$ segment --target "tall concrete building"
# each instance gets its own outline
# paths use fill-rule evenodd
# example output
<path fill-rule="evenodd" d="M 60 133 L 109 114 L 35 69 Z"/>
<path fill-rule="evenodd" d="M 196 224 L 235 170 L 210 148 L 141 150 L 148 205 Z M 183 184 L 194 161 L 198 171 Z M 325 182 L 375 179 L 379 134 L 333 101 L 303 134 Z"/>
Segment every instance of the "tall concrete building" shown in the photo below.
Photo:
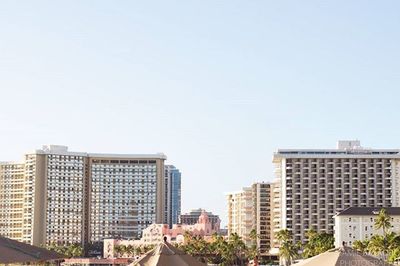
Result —
<path fill-rule="evenodd" d="M 254 183 L 252 186 L 253 208 L 253 228 L 257 234 L 257 246 L 261 255 L 268 255 L 271 247 L 271 219 L 272 215 L 271 208 L 271 202 L 272 198 L 271 189 L 271 183 Z"/>
<path fill-rule="evenodd" d="M 2 207 L 0 211 L 0 224 L 5 226 L 0 228 L 0 234 L 18 240 L 36 245 L 47 244 L 54 242 L 60 244 L 97 242 L 107 238 L 114 237 L 133 238 L 140 237 L 141 231 L 153 223 L 162 223 L 164 219 L 164 161 L 167 157 L 162 154 L 129 155 L 111 154 L 96 154 L 73 152 L 69 152 L 67 147 L 51 145 L 30 153 L 26 154 L 22 163 L 0 163 L 0 203 Z"/>
<path fill-rule="evenodd" d="M 0 235 L 5 235 L 11 238 L 22 240 L 24 208 L 24 199 L 25 193 L 24 189 L 25 177 L 25 169 L 24 164 L 9 162 L 11 163 L 0 163 Z"/>
<path fill-rule="evenodd" d="M 275 238 L 275 234 L 281 229 L 281 192 L 281 188 L 279 180 L 276 180 L 270 184 L 271 201 L 270 204 L 271 219 L 270 224 L 271 224 L 270 235 L 270 254 L 271 254 L 275 255 L 279 253 L 279 241 Z"/>
<path fill-rule="evenodd" d="M 359 141 L 339 141 L 336 149 L 281 149 L 275 153 L 273 159 L 279 192 L 280 203 L 274 207 L 279 208 L 275 213 L 274 221 L 279 216 L 279 221 L 274 222 L 274 232 L 285 227 L 292 231 L 295 241 L 306 241 L 305 234 L 308 229 L 312 228 L 318 231 L 333 233 L 334 223 L 333 215 L 350 207 L 388 207 L 399 206 L 400 200 L 400 150 L 394 149 L 376 149 L 362 148 Z"/>
<path fill-rule="evenodd" d="M 164 182 L 165 190 L 165 195 L 164 199 L 165 201 L 164 206 L 165 210 L 164 219 L 164 223 L 169 225 L 171 229 L 173 225 L 178 223 L 179 216 L 181 213 L 181 172 L 175 166 L 171 165 L 165 165 L 165 178 Z"/>
<path fill-rule="evenodd" d="M 247 246 L 249 246 L 252 244 L 250 236 L 250 233 L 254 226 L 253 219 L 253 196 L 251 187 L 245 187 L 240 191 L 227 194 L 228 208 L 228 235 L 235 233 L 239 235 Z"/>
<path fill-rule="evenodd" d="M 272 216 L 271 207 L 272 196 L 271 191 L 271 183 L 254 183 L 249 187 L 245 187 L 240 191 L 227 194 L 228 206 L 228 234 L 237 233 L 242 238 L 246 245 L 251 246 L 253 242 L 250 235 L 252 230 L 255 230 L 258 237 L 256 243 L 262 257 L 268 255 L 271 247 L 271 220 Z"/>

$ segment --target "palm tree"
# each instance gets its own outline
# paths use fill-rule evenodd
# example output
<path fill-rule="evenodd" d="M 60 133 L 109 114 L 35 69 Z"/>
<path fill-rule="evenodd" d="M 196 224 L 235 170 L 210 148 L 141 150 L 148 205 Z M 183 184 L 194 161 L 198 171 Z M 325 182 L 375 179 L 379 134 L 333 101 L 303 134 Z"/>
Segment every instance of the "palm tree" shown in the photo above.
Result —
<path fill-rule="evenodd" d="M 369 243 L 369 239 L 368 241 L 367 239 L 363 241 L 359 240 L 354 241 L 353 246 L 352 244 L 352 248 L 364 254 L 367 252 L 368 245 Z"/>
<path fill-rule="evenodd" d="M 213 234 L 213 240 L 209 248 L 210 248 L 210 252 L 213 256 L 209 258 L 209 263 L 214 264 L 220 264 L 224 262 L 227 258 L 231 257 L 233 257 L 228 254 L 229 250 L 227 241 L 225 240 L 223 236 L 217 234 Z"/>
<path fill-rule="evenodd" d="M 376 230 L 382 229 L 383 233 L 383 236 L 381 240 L 375 240 L 377 243 L 374 244 L 379 244 L 379 241 L 382 241 L 381 246 L 382 246 L 382 250 L 381 251 L 383 254 L 384 259 L 387 259 L 387 254 L 389 253 L 390 249 L 390 248 L 393 244 L 396 238 L 394 234 L 390 233 L 389 229 L 393 226 L 391 226 L 391 217 L 387 214 L 386 209 L 382 208 L 379 213 L 374 225 Z"/>
<path fill-rule="evenodd" d="M 400 247 L 395 247 L 397 248 L 392 249 L 390 252 L 388 259 L 389 262 L 392 263 L 397 262 L 400 257 Z"/>
<path fill-rule="evenodd" d="M 298 255 L 298 250 L 297 246 L 292 243 L 288 242 L 284 243 L 282 243 L 279 249 L 279 255 L 283 260 L 285 265 L 291 265 L 293 261 Z"/>
<path fill-rule="evenodd" d="M 142 246 L 138 246 L 136 249 L 137 254 L 140 255 L 143 253 L 143 249 Z"/>
<path fill-rule="evenodd" d="M 71 257 L 79 257 L 83 256 L 83 251 L 84 251 L 81 245 L 77 244 L 73 244 L 69 246 L 68 245 L 68 249 L 70 253 Z"/>
<path fill-rule="evenodd" d="M 126 257 L 128 250 L 127 246 L 123 245 L 121 245 L 121 257 Z"/>
<path fill-rule="evenodd" d="M 235 257 L 234 261 L 238 262 L 241 264 L 243 260 L 243 253 L 244 255 L 247 249 L 245 244 L 242 240 L 240 236 L 236 233 L 232 233 L 229 237 L 229 242 L 228 240 L 229 245 L 233 247 L 233 253 Z"/>
<path fill-rule="evenodd" d="M 276 235 L 276 237 L 280 243 L 279 254 L 280 258 L 283 260 L 285 265 L 291 265 L 293 260 L 298 256 L 298 247 L 293 242 L 292 232 L 287 229 L 281 229 Z"/>
<path fill-rule="evenodd" d="M 334 236 L 325 232 L 319 233 L 316 231 L 312 229 L 311 229 L 306 232 L 307 242 L 304 247 L 303 253 L 303 257 L 306 258 L 312 257 L 334 248 Z"/>
<path fill-rule="evenodd" d="M 369 253 L 370 253 L 373 255 L 379 256 L 383 254 L 385 250 L 385 243 L 384 236 L 378 235 L 373 235 L 369 241 L 367 249 Z"/>
<path fill-rule="evenodd" d="M 130 245 L 128 245 L 126 249 L 126 250 L 128 257 L 132 257 L 134 255 L 135 251 L 134 248 L 135 250 L 134 246 Z"/>
<path fill-rule="evenodd" d="M 276 235 L 277 240 L 281 242 L 283 242 L 287 241 L 292 240 L 292 233 L 287 229 L 283 229 L 279 231 L 278 231 Z"/>
<path fill-rule="evenodd" d="M 378 230 L 382 228 L 383 232 L 383 235 L 385 235 L 388 233 L 388 229 L 391 228 L 391 217 L 387 214 L 386 209 L 382 208 L 379 213 L 377 218 L 375 222 L 375 228 Z"/>
<path fill-rule="evenodd" d="M 248 250 L 248 255 L 249 259 L 253 259 L 255 265 L 258 265 L 258 259 L 260 251 L 258 248 L 258 241 L 259 236 L 257 233 L 256 229 L 252 229 L 249 235 L 250 239 L 252 240 L 252 244 L 250 248 Z"/>

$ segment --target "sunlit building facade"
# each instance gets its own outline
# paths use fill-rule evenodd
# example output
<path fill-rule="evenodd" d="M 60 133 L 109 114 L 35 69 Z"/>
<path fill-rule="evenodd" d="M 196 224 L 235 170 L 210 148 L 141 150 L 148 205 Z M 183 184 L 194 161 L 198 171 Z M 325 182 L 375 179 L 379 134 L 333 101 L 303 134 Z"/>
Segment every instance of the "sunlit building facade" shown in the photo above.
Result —
<path fill-rule="evenodd" d="M 280 198 L 279 209 L 279 222 L 275 223 L 280 227 L 274 230 L 287 228 L 293 233 L 294 241 L 306 242 L 305 232 L 312 228 L 320 232 L 334 233 L 334 223 L 333 215 L 350 207 L 399 207 L 400 161 L 400 150 L 388 149 L 372 149 L 360 147 L 360 141 L 339 141 L 336 149 L 291 149 L 279 150 L 274 155 L 275 170 L 278 182 Z"/>
<path fill-rule="evenodd" d="M 269 255 L 271 246 L 271 223 L 272 213 L 271 206 L 272 196 L 271 191 L 272 187 L 270 183 L 258 182 L 259 183 L 254 183 L 249 187 L 245 187 L 240 191 L 227 194 L 228 206 L 228 234 L 237 233 L 249 247 L 255 244 L 259 251 L 261 256 Z M 256 240 L 251 234 L 252 230 L 257 236 Z"/>
<path fill-rule="evenodd" d="M 0 204 L 0 224 L 5 226 L 0 227 L 0 234 L 18 240 L 37 245 L 56 243 L 61 244 L 99 242 L 105 238 L 116 237 L 133 238 L 140 237 L 142 230 L 153 223 L 161 223 L 164 219 L 164 185 L 164 163 L 166 156 L 162 154 L 127 155 L 111 154 L 96 154 L 71 152 L 64 146 L 49 145 L 25 155 L 23 162 L 19 164 L 11 163 L 0 163 Z"/>
<path fill-rule="evenodd" d="M 24 164 L 16 163 L 0 163 L 0 235 L 17 240 L 22 241 L 23 216 L 24 212 L 23 206 L 24 202 L 24 194 L 25 168 Z"/>

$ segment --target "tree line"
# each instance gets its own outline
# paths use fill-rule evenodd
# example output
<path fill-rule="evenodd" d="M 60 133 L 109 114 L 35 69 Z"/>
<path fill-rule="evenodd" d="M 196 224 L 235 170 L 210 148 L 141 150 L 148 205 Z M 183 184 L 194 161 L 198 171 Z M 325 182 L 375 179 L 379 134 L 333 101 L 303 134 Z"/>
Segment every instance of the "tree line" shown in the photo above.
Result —
<path fill-rule="evenodd" d="M 223 265 L 247 265 L 247 262 L 258 257 L 258 250 L 255 241 L 258 237 L 254 229 L 250 235 L 250 237 L 254 243 L 251 247 L 247 247 L 241 237 L 237 233 L 232 233 L 227 240 L 222 236 L 214 233 L 210 242 L 206 241 L 203 237 L 195 236 L 188 232 L 185 232 L 185 242 L 180 244 L 175 244 L 175 246 L 190 255 L 197 258 L 204 263 Z"/>
<path fill-rule="evenodd" d="M 275 235 L 280 244 L 279 255 L 285 265 L 291 265 L 295 259 L 306 259 L 317 255 L 327 251 L 334 248 L 334 239 L 333 235 L 323 232 L 319 233 L 312 229 L 311 229 L 306 232 L 307 241 L 304 245 L 300 242 L 293 242 L 293 237 L 292 232 L 287 229 L 282 229 Z M 301 255 L 298 251 L 302 250 Z"/>
<path fill-rule="evenodd" d="M 55 243 L 52 243 L 44 247 L 47 249 L 56 252 L 65 256 L 66 258 L 81 257 L 84 255 L 84 250 L 82 246 L 78 243 L 67 245 L 59 245 Z"/>
<path fill-rule="evenodd" d="M 114 251 L 117 257 L 129 257 L 140 256 L 146 253 L 154 248 L 154 245 L 145 245 L 141 246 L 127 245 L 115 245 L 114 247 Z"/>

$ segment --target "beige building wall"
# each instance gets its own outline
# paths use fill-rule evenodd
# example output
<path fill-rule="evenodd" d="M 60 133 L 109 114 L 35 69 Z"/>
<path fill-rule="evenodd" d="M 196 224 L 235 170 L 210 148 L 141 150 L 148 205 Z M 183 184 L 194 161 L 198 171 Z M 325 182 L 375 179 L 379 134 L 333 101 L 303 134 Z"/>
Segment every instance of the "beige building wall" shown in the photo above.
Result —
<path fill-rule="evenodd" d="M 231 193 L 227 195 L 228 205 L 228 236 L 233 233 L 236 233 L 240 236 L 247 246 L 251 246 L 252 242 L 250 237 L 250 233 L 253 228 L 253 195 L 251 187 L 245 187 L 242 191 Z"/>
<path fill-rule="evenodd" d="M 257 246 L 261 255 L 265 255 L 269 254 L 270 249 L 271 245 L 271 184 L 267 183 L 255 183 L 252 185 L 253 205 L 253 229 L 255 229 L 257 234 Z"/>
<path fill-rule="evenodd" d="M 45 155 L 40 155 L 36 154 L 35 156 L 36 164 L 36 168 L 33 177 L 35 181 L 33 188 L 34 193 L 33 197 L 33 208 L 32 210 L 33 214 L 32 225 L 26 225 L 31 227 L 31 243 L 37 246 L 42 245 L 46 243 L 46 238 L 47 232 L 46 232 L 47 196 L 47 163 L 47 159 Z"/>
<path fill-rule="evenodd" d="M 22 241 L 23 214 L 24 194 L 24 170 L 25 172 L 24 164 L 18 163 L 0 163 L 0 235 L 16 240 Z"/>
<path fill-rule="evenodd" d="M 22 241 L 26 243 L 33 244 L 33 230 L 35 214 L 35 199 L 36 191 L 35 187 L 37 172 L 37 162 L 35 154 L 27 154 L 24 158 L 25 171 L 24 180 L 24 194 L 23 217 L 23 222 Z"/>
<path fill-rule="evenodd" d="M 271 183 L 271 222 L 270 227 L 271 237 L 270 235 L 271 241 L 271 246 L 270 253 L 276 256 L 279 252 L 279 243 L 277 239 L 276 240 L 275 235 L 281 228 L 281 188 L 280 183 L 275 181 L 275 182 Z"/>

